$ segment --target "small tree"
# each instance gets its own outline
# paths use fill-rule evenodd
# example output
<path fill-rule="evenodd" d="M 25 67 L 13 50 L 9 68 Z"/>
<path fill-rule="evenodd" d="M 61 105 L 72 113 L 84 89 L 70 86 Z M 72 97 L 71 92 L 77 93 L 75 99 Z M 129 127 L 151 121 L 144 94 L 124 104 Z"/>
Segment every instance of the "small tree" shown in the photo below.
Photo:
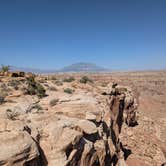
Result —
<path fill-rule="evenodd" d="M 8 72 L 10 70 L 10 66 L 1 65 L 1 68 L 2 72 Z"/>

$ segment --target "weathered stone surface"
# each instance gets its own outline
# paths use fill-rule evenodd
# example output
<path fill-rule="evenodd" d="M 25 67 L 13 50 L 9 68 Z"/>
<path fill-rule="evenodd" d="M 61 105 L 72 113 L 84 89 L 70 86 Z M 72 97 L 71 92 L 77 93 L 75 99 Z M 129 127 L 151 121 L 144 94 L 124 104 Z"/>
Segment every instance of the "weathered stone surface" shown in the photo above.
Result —
<path fill-rule="evenodd" d="M 89 134 L 93 134 L 97 132 L 97 130 L 96 126 L 93 122 L 86 120 L 79 120 L 77 124 L 79 128 L 80 127 L 82 129 L 84 133 Z"/>
<path fill-rule="evenodd" d="M 27 162 L 33 161 L 33 163 L 34 163 L 36 159 L 36 163 L 38 162 L 39 154 L 39 152 L 36 144 L 28 133 L 24 131 L 23 132 L 19 131 L 5 131 L 0 133 L 0 150 L 1 148 L 0 155 L 0 165 L 12 166 L 23 165 Z"/>

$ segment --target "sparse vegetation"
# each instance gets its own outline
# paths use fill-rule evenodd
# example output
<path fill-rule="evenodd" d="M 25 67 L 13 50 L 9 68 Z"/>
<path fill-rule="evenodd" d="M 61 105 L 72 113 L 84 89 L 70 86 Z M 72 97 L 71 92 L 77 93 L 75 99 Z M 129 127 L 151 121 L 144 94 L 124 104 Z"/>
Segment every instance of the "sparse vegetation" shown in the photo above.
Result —
<path fill-rule="evenodd" d="M 6 85 L 7 84 L 2 83 L 4 84 L 1 84 L 0 89 L 0 104 L 3 104 L 5 101 L 5 97 L 9 95 L 8 94 L 10 90 Z"/>
<path fill-rule="evenodd" d="M 117 83 L 113 83 L 112 88 L 115 88 L 117 85 Z"/>
<path fill-rule="evenodd" d="M 58 80 L 57 79 L 54 83 L 58 86 L 62 86 L 63 85 L 62 81 Z"/>
<path fill-rule="evenodd" d="M 4 83 L 3 82 L 0 86 L 0 88 L 6 91 L 8 88 L 6 84 Z"/>
<path fill-rule="evenodd" d="M 71 77 L 65 78 L 64 77 L 63 82 L 71 82 L 75 81 L 75 78 L 73 76 L 69 76 Z"/>
<path fill-rule="evenodd" d="M 8 119 L 12 120 L 16 120 L 16 117 L 20 114 L 14 110 L 8 109 L 6 110 L 6 114 L 8 118 Z"/>
<path fill-rule="evenodd" d="M 93 83 L 93 80 L 86 76 L 84 76 L 80 79 L 80 83 L 85 83 L 83 84 L 89 83 L 87 82 Z"/>
<path fill-rule="evenodd" d="M 26 111 L 26 113 L 31 113 L 29 112 L 37 113 L 42 113 L 43 107 L 39 104 L 33 104 L 32 106 L 31 104 L 31 108 L 30 106 Z M 35 109 L 35 112 L 34 111 Z"/>
<path fill-rule="evenodd" d="M 46 92 L 44 88 L 41 84 L 36 82 L 34 77 L 30 77 L 28 78 L 27 79 L 28 86 L 27 89 L 27 94 L 34 95 L 36 95 L 40 98 L 44 97 L 45 96 L 46 96 L 45 92 Z"/>
<path fill-rule="evenodd" d="M 49 106 L 53 106 L 52 107 L 56 105 L 58 103 L 59 99 L 52 99 L 49 104 L 51 105 Z"/>
<path fill-rule="evenodd" d="M 71 94 L 75 91 L 73 89 L 67 88 L 63 90 L 65 91 L 63 92 L 70 94 Z"/>
<path fill-rule="evenodd" d="M 5 101 L 5 96 L 1 95 L 0 96 L 0 104 L 3 104 Z"/>
<path fill-rule="evenodd" d="M 38 104 L 36 104 L 32 107 L 34 108 L 32 109 L 43 110 L 42 106 Z"/>
<path fill-rule="evenodd" d="M 18 85 L 19 87 L 20 83 L 18 80 L 11 80 L 8 84 L 8 86 L 10 86 L 14 88 L 16 90 L 18 90 L 19 89 Z"/>
<path fill-rule="evenodd" d="M 57 91 L 57 88 L 53 86 L 50 86 L 49 89 L 51 91 Z"/>

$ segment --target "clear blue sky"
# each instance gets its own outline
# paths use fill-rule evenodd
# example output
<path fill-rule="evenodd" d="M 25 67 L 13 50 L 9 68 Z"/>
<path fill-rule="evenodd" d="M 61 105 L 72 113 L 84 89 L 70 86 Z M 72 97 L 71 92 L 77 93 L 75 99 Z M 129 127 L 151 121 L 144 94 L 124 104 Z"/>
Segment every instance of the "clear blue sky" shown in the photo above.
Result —
<path fill-rule="evenodd" d="M 78 62 L 91 62 L 101 66 L 113 69 L 123 69 L 127 70 L 140 69 L 157 69 L 166 68 L 166 0 L 0 0 L 0 63 L 12 65 L 19 67 L 29 67 L 45 69 L 54 69 L 63 67 L 63 66 Z"/>

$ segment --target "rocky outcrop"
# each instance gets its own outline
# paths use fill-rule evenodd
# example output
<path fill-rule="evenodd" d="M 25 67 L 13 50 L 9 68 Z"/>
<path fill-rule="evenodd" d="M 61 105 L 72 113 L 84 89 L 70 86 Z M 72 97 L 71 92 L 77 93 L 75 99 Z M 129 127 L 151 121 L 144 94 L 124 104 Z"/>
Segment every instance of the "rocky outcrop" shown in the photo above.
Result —
<path fill-rule="evenodd" d="M 127 116 L 130 111 L 129 110 L 135 111 L 135 107 L 134 104 L 136 104 L 132 93 L 130 93 L 126 90 L 127 89 L 123 90 L 118 87 L 112 89 L 110 94 L 105 96 L 101 96 L 97 99 L 105 100 L 105 105 L 104 109 L 105 113 L 101 113 L 101 109 L 99 104 L 101 101 L 96 101 L 89 98 L 91 102 L 89 103 L 85 100 L 86 96 L 78 101 L 73 102 L 73 100 L 68 99 L 67 104 L 66 102 L 54 108 L 62 113 L 56 114 L 57 119 L 53 119 L 44 127 L 43 134 L 41 137 L 40 144 L 45 153 L 50 165 L 62 165 L 75 166 L 79 165 L 83 166 L 90 165 L 111 165 L 111 163 L 116 164 L 118 159 L 118 163 L 122 165 L 125 164 L 123 156 L 123 152 L 120 146 L 121 142 L 119 138 L 120 132 L 123 122 L 123 111 L 126 111 Z M 95 108 L 95 110 L 81 112 L 83 111 L 81 109 L 79 113 L 82 113 L 81 120 L 79 115 L 77 117 L 78 111 L 78 106 L 84 110 L 86 110 L 89 108 Z M 130 116 L 133 122 L 135 119 L 135 113 L 134 116 Z M 125 98 L 128 94 L 128 100 L 124 100 L 127 98 Z M 106 99 L 110 101 L 106 104 Z M 55 111 L 51 117 L 55 116 Z M 70 116 L 74 114 L 76 117 Z M 130 95 L 132 99 L 129 100 Z M 94 104 L 93 106 L 89 104 Z M 83 104 L 85 101 L 85 105 Z M 97 112 L 94 111 L 97 110 Z"/>
<path fill-rule="evenodd" d="M 26 130 L 26 127 L 22 122 L 18 121 L 2 120 L 1 118 L 0 125 L 0 149 L 1 147 L 0 156 L 0 165 L 9 166 L 14 166 L 30 164 L 30 165 L 37 166 L 39 163 L 40 162 L 39 157 L 40 155 L 37 144 L 36 143 L 31 136 Z"/>
<path fill-rule="evenodd" d="M 47 97 L 37 103 L 47 106 L 47 110 L 43 110 L 43 114 L 35 114 L 31 111 L 27 111 L 36 101 L 35 99 L 29 100 L 28 95 L 25 102 L 25 97 L 17 99 L 19 103 L 13 103 L 9 106 L 13 108 L 18 107 L 22 109 L 16 109 L 19 114 L 17 119 L 4 119 L 0 121 L 0 135 L 1 141 L 0 146 L 3 150 L 0 154 L 0 165 L 36 165 L 47 166 L 45 165 L 54 166 L 88 166 L 101 165 L 101 166 L 114 164 L 125 165 L 123 154 L 124 154 L 120 137 L 123 121 L 129 122 L 126 124 L 130 124 L 136 120 L 135 107 L 136 102 L 132 93 L 126 88 L 122 88 L 118 86 L 113 86 L 109 93 L 104 96 L 100 93 L 82 92 L 78 95 L 64 95 L 60 94 L 55 97 L 58 97 L 60 102 L 52 108 L 49 107 Z M 4 110 L 8 107 L 4 104 L 2 108 Z M 126 120 L 124 120 L 123 113 L 126 113 Z"/>

